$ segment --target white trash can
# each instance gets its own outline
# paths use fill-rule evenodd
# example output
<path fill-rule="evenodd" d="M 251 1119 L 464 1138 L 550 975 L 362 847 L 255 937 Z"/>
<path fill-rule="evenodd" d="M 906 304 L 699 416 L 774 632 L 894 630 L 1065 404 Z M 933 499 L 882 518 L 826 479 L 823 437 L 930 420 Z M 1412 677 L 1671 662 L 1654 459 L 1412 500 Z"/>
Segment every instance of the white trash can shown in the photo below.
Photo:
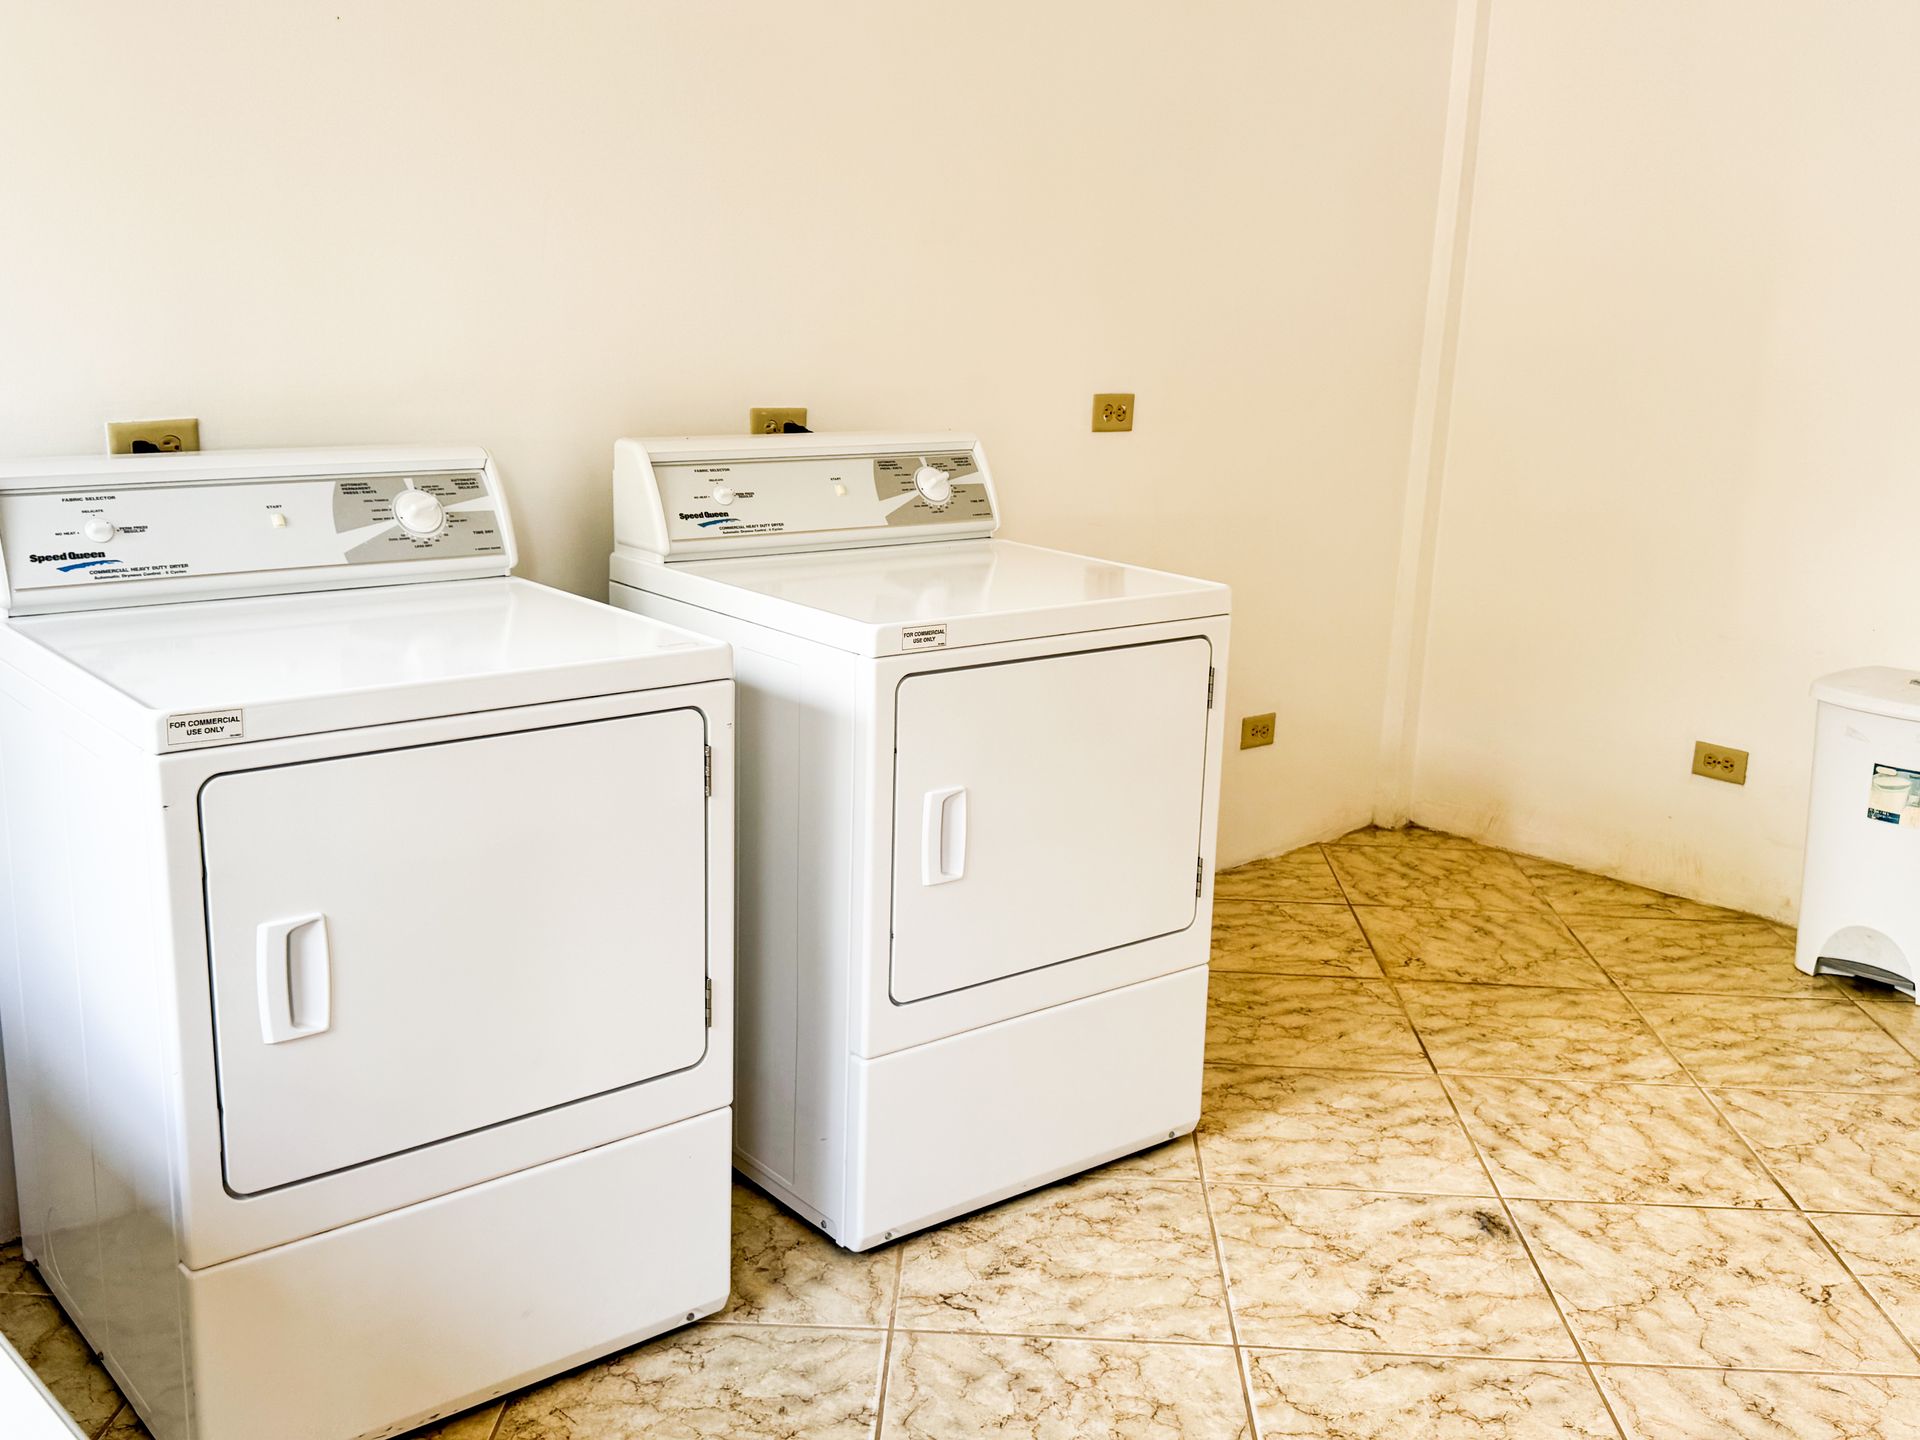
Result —
<path fill-rule="evenodd" d="M 1804 973 L 1854 976 L 1892 986 L 1913 999 L 1920 972 L 1920 672 L 1868 666 L 1825 676 L 1812 687 L 1818 708 L 1796 965 Z"/>

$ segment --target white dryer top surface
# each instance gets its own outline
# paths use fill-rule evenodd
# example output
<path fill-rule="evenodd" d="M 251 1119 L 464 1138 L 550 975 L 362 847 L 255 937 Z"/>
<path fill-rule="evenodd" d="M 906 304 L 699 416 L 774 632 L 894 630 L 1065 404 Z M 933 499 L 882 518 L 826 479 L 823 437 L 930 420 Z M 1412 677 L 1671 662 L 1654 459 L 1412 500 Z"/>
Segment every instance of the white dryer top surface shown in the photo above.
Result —
<path fill-rule="evenodd" d="M 730 650 L 725 644 L 519 578 L 489 578 L 352 590 L 205 601 L 13 619 L 0 626 L 0 659 L 68 700 L 139 747 L 162 753 L 209 743 L 231 743 L 635 691 L 730 678 Z M 181 717 L 235 717 L 234 724 L 182 725 Z"/>
<path fill-rule="evenodd" d="M 883 655 L 925 648 L 986 644 L 1228 614 L 1231 594 L 1223 584 L 997 539 L 977 539 L 664 564 L 622 552 L 613 557 L 615 581 L 860 654 Z"/>

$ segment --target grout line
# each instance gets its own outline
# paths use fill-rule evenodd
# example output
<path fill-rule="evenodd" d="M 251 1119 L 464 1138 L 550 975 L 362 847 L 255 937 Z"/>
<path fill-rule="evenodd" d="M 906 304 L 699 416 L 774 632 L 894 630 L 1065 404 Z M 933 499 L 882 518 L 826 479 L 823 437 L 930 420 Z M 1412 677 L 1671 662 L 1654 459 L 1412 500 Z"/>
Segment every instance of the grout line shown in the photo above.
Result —
<path fill-rule="evenodd" d="M 1517 1193 L 1500 1188 L 1478 1193 L 1425 1188 L 1408 1190 L 1351 1185 L 1335 1186 L 1229 1177 L 1209 1179 L 1209 1186 L 1228 1189 L 1370 1195 L 1460 1200 L 1483 1200 L 1504 1199 L 1530 1204 L 1712 1212 L 1783 1216 L 1793 1214 L 1799 1207 L 1786 1203 L 1765 1206 L 1658 1201 L 1606 1200 L 1566 1195 L 1541 1195 Z M 1873 1218 L 1915 1219 L 1920 1217 L 1908 1212 L 1853 1211 L 1825 1209 L 1814 1213 Z"/>
<path fill-rule="evenodd" d="M 1701 1081 L 1697 1073 L 1667 1041 L 1636 1003 L 1631 992 L 1619 986 L 1616 979 L 1615 984 L 1626 1003 L 1647 1030 L 1680 1067 L 1712 1109 L 1720 1122 L 1747 1152 L 1761 1170 L 1787 1200 L 1792 1212 L 1865 1297 L 1876 1312 L 1906 1348 L 1920 1361 L 1920 1345 L 1894 1319 L 1876 1293 L 1858 1274 L 1807 1213 L 1794 1194 L 1742 1132 L 1728 1117 L 1710 1088 Z M 1593 958 L 1584 941 L 1580 941 L 1582 948 Z"/>
<path fill-rule="evenodd" d="M 884 1334 L 888 1327 L 882 1323 L 774 1320 L 743 1320 L 728 1317 L 724 1319 L 705 1319 L 692 1326 L 682 1326 L 680 1331 L 701 1330 L 802 1330 L 875 1336 Z M 610 1359 L 626 1351 L 616 1351 L 602 1359 Z M 643 1348 L 653 1341 L 641 1341 L 636 1348 Z M 654 1339 L 665 1339 L 663 1334 Z"/>
<path fill-rule="evenodd" d="M 1557 1316 L 1592 1389 L 1601 1402 L 1617 1432 L 1622 1436 L 1628 1434 L 1593 1368 L 1592 1359 L 1509 1202 L 1502 1193 L 1490 1159 L 1463 1115 L 1445 1075 L 1438 1067 L 1397 983 L 1391 976 L 1386 982 L 1437 1077 L 1455 1122 L 1482 1169 L 1499 1208 Z M 1530 876 L 1522 876 L 1530 892 L 1537 894 Z M 1374 946 L 1370 935 L 1367 939 L 1370 949 Z M 1374 948 L 1376 963 L 1380 957 Z"/>
<path fill-rule="evenodd" d="M 1868 1020 L 1897 1046 L 1915 1057 L 1916 1061 L 1920 1061 L 1920 1050 L 1916 1050 L 1898 1035 L 1889 1030 L 1875 1015 L 1876 1008 L 1902 1004 L 1910 1004 L 1915 1002 L 1881 999 L 1867 1000 L 1850 991 L 1841 991 L 1843 997 L 1863 1013 Z"/>
<path fill-rule="evenodd" d="M 947 1336 L 951 1337 L 1026 1340 L 1097 1345 L 1123 1345 L 1222 1351 L 1230 1351 L 1236 1347 L 1226 1340 L 1205 1340 L 1177 1337 L 1149 1337 L 1092 1331 L 1036 1328 L 1027 1330 L 978 1328 L 965 1329 L 936 1325 L 907 1324 L 898 1331 L 901 1336 Z"/>
<path fill-rule="evenodd" d="M 1386 1359 L 1443 1362 L 1484 1362 L 1505 1365 L 1548 1365 L 1568 1367 L 1583 1366 L 1580 1360 L 1565 1356 L 1494 1355 L 1477 1353 L 1409 1350 L 1375 1350 L 1271 1344 L 1249 1344 L 1247 1350 L 1299 1354 L 1336 1354 Z M 1595 1361 L 1592 1368 L 1604 1370 L 1677 1370 L 1713 1374 L 1770 1374 L 1815 1376 L 1825 1378 L 1887 1379 L 1920 1382 L 1920 1376 L 1912 1371 L 1878 1370 L 1824 1370 L 1808 1367 L 1774 1366 L 1720 1366 L 1661 1361 Z"/>
<path fill-rule="evenodd" d="M 1216 1271 L 1222 1288 L 1221 1294 L 1228 1322 L 1228 1329 L 1252 1440 L 1260 1440 L 1261 1429 L 1251 1383 L 1250 1369 L 1241 1346 L 1230 1279 L 1208 1182 L 1205 1161 L 1198 1143 L 1198 1124 L 1192 1134 L 1196 1172 L 1200 1179 L 1200 1191 L 1216 1261 Z"/>
<path fill-rule="evenodd" d="M 904 1268 L 904 1252 L 909 1239 L 903 1238 L 896 1245 L 893 1261 L 893 1278 L 881 1357 L 872 1436 L 877 1440 L 884 1434 L 885 1410 L 891 1364 L 891 1357 L 897 1330 L 896 1322 Z"/>

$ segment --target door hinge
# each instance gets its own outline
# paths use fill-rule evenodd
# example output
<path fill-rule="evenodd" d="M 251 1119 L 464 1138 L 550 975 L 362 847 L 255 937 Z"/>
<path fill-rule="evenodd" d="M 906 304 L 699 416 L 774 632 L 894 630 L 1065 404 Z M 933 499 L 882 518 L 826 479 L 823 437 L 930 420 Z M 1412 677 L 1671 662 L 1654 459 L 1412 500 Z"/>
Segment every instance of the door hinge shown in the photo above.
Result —
<path fill-rule="evenodd" d="M 1203 893 L 1204 885 L 1204 857 L 1196 857 L 1196 899 Z"/>
<path fill-rule="evenodd" d="M 1210 666 L 1208 671 L 1207 694 L 1207 709 L 1211 710 L 1214 706 L 1216 675 L 1215 667 Z"/>
<path fill-rule="evenodd" d="M 712 994 L 712 981 L 710 976 L 705 979 L 705 1026 L 711 1030 L 713 1021 Z"/>
<path fill-rule="evenodd" d="M 713 792 L 712 783 L 712 752 L 711 745 L 703 746 L 704 754 L 704 793 L 710 798 Z"/>

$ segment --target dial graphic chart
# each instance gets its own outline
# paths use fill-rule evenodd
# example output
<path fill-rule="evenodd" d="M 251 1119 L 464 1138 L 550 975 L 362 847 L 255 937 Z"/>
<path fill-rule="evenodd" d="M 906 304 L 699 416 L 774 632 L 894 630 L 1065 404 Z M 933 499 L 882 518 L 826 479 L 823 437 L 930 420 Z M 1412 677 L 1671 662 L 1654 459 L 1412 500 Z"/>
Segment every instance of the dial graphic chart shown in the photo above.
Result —
<path fill-rule="evenodd" d="M 876 456 L 763 458 L 656 463 L 655 470 L 669 535 L 677 542 L 735 537 L 857 531 L 993 519 L 990 493 L 969 451 Z"/>

